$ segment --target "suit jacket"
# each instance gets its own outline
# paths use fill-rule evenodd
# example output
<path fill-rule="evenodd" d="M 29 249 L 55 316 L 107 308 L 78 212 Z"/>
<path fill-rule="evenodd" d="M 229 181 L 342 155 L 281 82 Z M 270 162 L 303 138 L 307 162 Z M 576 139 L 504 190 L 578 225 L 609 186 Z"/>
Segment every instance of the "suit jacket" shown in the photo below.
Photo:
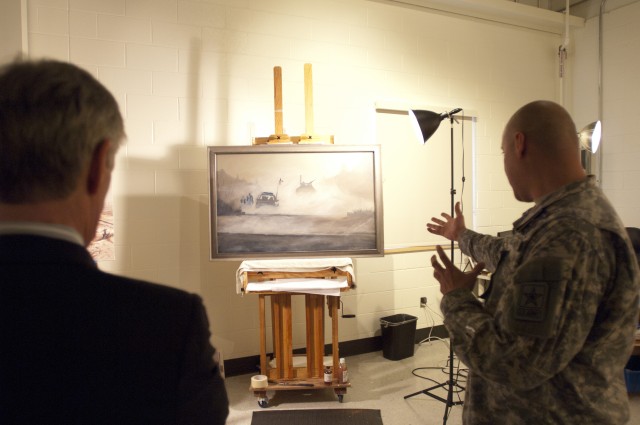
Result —
<path fill-rule="evenodd" d="M 112 275 L 99 270 L 85 248 L 65 241 L 32 235 L 0 235 L 0 424 L 224 424 L 228 413 L 228 397 L 217 365 L 213 360 L 214 349 L 209 342 L 209 326 L 201 297 L 177 289 Z"/>

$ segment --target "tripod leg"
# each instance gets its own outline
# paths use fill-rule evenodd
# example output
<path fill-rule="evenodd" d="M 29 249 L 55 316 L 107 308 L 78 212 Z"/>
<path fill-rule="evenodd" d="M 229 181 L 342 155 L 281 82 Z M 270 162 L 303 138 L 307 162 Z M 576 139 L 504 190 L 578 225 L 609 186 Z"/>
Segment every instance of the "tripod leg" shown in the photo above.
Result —
<path fill-rule="evenodd" d="M 404 400 L 405 399 L 421 394 L 425 394 L 433 397 L 442 401 L 445 401 L 437 396 L 435 397 L 431 394 L 428 392 L 430 391 L 437 388 L 443 387 L 447 383 L 442 383 L 416 392 L 408 395 L 404 396 Z"/>
<path fill-rule="evenodd" d="M 444 403 L 445 405 L 445 410 L 443 416 L 443 425 L 446 425 L 446 423 L 450 414 L 452 406 L 464 404 L 462 400 L 456 401 L 453 400 L 454 386 L 458 388 L 463 389 L 454 379 L 453 368 L 454 355 L 452 346 L 450 344 L 449 359 L 449 379 L 445 382 L 436 385 L 414 393 L 404 396 L 404 400 L 419 394 L 424 394 Z M 447 389 L 447 394 L 446 399 L 435 394 L 431 393 L 432 390 L 444 387 Z"/>
<path fill-rule="evenodd" d="M 448 404 L 445 408 L 443 419 L 443 425 L 446 425 L 449 415 L 451 408 L 450 404 L 449 406 Z"/>
<path fill-rule="evenodd" d="M 448 388 L 447 401 L 445 407 L 443 418 L 443 425 L 446 425 L 451 409 L 453 405 L 453 385 L 452 381 L 448 381 L 447 384 L 448 384 Z M 450 358 L 450 361 L 452 361 L 452 358 Z"/>

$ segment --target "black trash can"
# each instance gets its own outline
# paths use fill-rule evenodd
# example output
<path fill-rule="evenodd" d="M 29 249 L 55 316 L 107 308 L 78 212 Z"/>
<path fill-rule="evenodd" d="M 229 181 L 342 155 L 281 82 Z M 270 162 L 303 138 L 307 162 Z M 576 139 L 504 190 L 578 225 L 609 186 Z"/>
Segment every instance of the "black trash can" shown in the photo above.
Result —
<path fill-rule="evenodd" d="M 384 317 L 380 319 L 383 344 L 383 355 L 386 359 L 393 360 L 399 360 L 410 357 L 414 355 L 415 336 L 417 321 L 417 317 L 406 314 L 395 314 L 395 315 Z"/>

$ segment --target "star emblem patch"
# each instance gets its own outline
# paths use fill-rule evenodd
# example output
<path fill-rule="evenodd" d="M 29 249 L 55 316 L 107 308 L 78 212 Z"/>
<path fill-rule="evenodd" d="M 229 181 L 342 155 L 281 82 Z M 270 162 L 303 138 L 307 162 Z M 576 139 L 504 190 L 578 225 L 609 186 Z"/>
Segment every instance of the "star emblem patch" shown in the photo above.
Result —
<path fill-rule="evenodd" d="M 545 282 L 541 282 L 537 283 L 530 283 L 519 285 L 516 302 L 515 318 L 520 320 L 540 322 L 544 320 L 546 314 L 546 310 L 548 287 Z"/>

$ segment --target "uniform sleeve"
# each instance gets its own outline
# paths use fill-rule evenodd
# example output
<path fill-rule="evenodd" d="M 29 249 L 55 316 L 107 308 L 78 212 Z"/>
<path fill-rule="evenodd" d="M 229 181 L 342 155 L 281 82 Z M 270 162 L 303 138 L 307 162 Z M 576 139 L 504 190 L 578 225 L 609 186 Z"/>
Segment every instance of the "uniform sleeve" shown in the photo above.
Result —
<path fill-rule="evenodd" d="M 218 364 L 214 360 L 215 348 L 211 345 L 209 340 L 210 336 L 208 320 L 204 306 L 200 297 L 194 295 L 192 319 L 186 344 L 184 360 L 179 385 L 178 424 L 193 425 L 199 424 L 218 425 L 224 425 L 229 412 L 229 403 L 224 381 L 221 377 Z"/>
<path fill-rule="evenodd" d="M 513 275 L 499 301 L 494 314 L 489 314 L 469 291 L 460 290 L 452 291 L 443 297 L 441 307 L 445 317 L 444 322 L 452 338 L 455 350 L 461 360 L 477 374 L 490 381 L 510 386 L 517 390 L 526 390 L 536 387 L 565 368 L 581 349 L 588 335 L 611 272 L 610 266 L 615 259 L 609 257 L 612 250 L 569 228 L 562 231 L 551 231 L 534 246 Z"/>
<path fill-rule="evenodd" d="M 506 249 L 507 238 L 503 238 L 480 234 L 467 228 L 460 237 L 459 242 L 459 246 L 462 252 L 478 262 L 483 262 L 487 270 L 494 271 L 500 258 L 500 254 L 502 250 Z"/>

